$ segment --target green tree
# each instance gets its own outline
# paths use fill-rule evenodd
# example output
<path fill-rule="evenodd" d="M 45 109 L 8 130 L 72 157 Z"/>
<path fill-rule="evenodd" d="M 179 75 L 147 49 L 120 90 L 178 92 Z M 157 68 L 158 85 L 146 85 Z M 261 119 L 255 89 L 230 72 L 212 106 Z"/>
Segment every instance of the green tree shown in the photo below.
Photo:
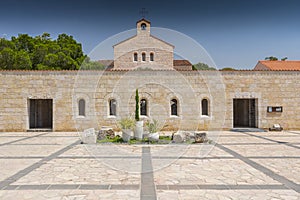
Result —
<path fill-rule="evenodd" d="M 281 61 L 284 61 L 288 59 L 288 57 L 283 57 L 285 58 L 281 58 Z"/>
<path fill-rule="evenodd" d="M 31 57 L 32 63 L 32 68 L 35 69 L 37 68 L 37 65 L 43 63 L 44 61 L 45 56 L 48 54 L 48 50 L 47 45 L 43 44 L 37 44 L 36 46 L 35 44 L 34 50 Z"/>
<path fill-rule="evenodd" d="M 86 58 L 82 63 L 80 67 L 81 67 L 80 70 L 105 70 L 106 68 L 106 66 L 101 63 L 97 61 L 91 61 L 89 57 L 86 57 Z"/>
<path fill-rule="evenodd" d="M 14 69 L 24 69 L 28 70 L 32 69 L 32 65 L 29 54 L 25 51 L 24 50 L 17 52 L 15 56 L 15 60 L 13 66 Z"/>
<path fill-rule="evenodd" d="M 19 34 L 17 37 L 13 36 L 10 41 L 0 37 L 0 69 L 23 69 L 46 70 L 58 70 L 62 69 L 67 70 L 75 70 L 79 69 L 86 57 L 83 52 L 81 44 L 76 41 L 73 37 L 64 33 L 59 35 L 56 40 L 51 39 L 50 33 L 44 33 L 38 36 L 32 37 L 27 34 Z M 88 61 L 84 63 L 90 68 L 93 69 L 104 68 L 98 64 L 94 61 Z"/>
<path fill-rule="evenodd" d="M 34 47 L 34 39 L 27 34 L 19 34 L 18 37 L 12 37 L 12 41 L 15 45 L 17 50 L 24 50 L 30 53 L 33 51 Z"/>
<path fill-rule="evenodd" d="M 220 71 L 235 71 L 236 69 L 230 67 L 227 67 L 220 69 Z"/>
<path fill-rule="evenodd" d="M 216 70 L 216 68 L 212 67 L 211 67 L 208 65 L 204 63 L 198 62 L 200 63 L 195 64 L 191 67 L 193 67 L 193 70 Z"/>
<path fill-rule="evenodd" d="M 0 69 L 10 70 L 14 68 L 15 56 L 15 52 L 11 49 L 6 47 L 6 48 L 3 49 L 0 53 Z"/>
<path fill-rule="evenodd" d="M 42 64 L 49 67 L 49 69 L 61 69 L 58 66 L 58 55 L 56 54 L 47 54 L 44 59 L 44 60 Z"/>
<path fill-rule="evenodd" d="M 279 58 L 272 56 L 268 56 L 270 57 L 266 57 L 265 60 L 273 61 L 277 61 L 278 59 Z"/>
<path fill-rule="evenodd" d="M 1 51 L 5 48 L 15 49 L 15 46 L 13 42 L 5 39 L 4 38 L 0 38 L 0 51 Z"/>
<path fill-rule="evenodd" d="M 79 66 L 77 62 L 68 55 L 67 55 L 62 52 L 60 52 L 56 55 L 58 55 L 58 66 L 62 67 L 60 68 L 65 70 L 69 69 L 74 70 L 79 69 Z"/>
<path fill-rule="evenodd" d="M 136 121 L 139 121 L 140 119 L 140 113 L 139 102 L 140 104 L 139 98 L 139 94 L 138 89 L 136 89 L 136 93 L 135 97 L 136 103 L 135 118 Z"/>

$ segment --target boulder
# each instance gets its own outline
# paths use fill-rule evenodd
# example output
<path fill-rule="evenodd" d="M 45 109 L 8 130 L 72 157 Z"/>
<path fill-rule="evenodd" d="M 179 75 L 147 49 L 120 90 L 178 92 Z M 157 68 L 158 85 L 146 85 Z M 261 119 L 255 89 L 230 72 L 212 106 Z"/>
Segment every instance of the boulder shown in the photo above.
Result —
<path fill-rule="evenodd" d="M 115 134 L 113 130 L 111 129 L 113 128 L 103 128 L 98 132 L 97 137 L 98 140 L 102 140 L 107 138 L 109 139 L 113 139 L 115 136 Z"/>
<path fill-rule="evenodd" d="M 204 132 L 195 132 L 194 136 L 195 142 L 196 143 L 203 143 L 208 141 L 207 136 L 208 135 Z"/>
<path fill-rule="evenodd" d="M 172 134 L 172 141 L 175 143 L 193 142 L 194 138 L 194 134 L 190 132 L 184 131 L 178 131 L 180 132 L 176 132 Z"/>
<path fill-rule="evenodd" d="M 89 128 L 91 129 L 87 129 L 82 132 L 81 137 L 82 143 L 87 144 L 95 144 L 96 142 L 97 137 L 96 136 L 94 128 Z"/>

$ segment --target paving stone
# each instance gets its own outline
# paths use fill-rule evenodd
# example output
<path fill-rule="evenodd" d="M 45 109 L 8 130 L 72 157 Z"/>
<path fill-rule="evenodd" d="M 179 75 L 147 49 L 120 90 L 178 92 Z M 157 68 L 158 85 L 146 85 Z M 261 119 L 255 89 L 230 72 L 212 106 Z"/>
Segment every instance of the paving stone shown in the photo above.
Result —
<path fill-rule="evenodd" d="M 299 160 L 300 156 L 299 142 L 300 131 L 284 132 L 237 132 L 225 131 L 208 133 L 208 139 L 212 135 L 216 144 L 187 145 L 96 145 L 89 145 L 71 144 L 78 139 L 78 133 L 48 133 L 44 135 L 40 133 L 0 133 L 0 143 L 7 144 L 0 146 L 0 199 L 74 199 L 78 198 L 97 199 L 101 196 L 102 199 L 250 199 L 300 199 L 299 179 L 300 175 Z"/>

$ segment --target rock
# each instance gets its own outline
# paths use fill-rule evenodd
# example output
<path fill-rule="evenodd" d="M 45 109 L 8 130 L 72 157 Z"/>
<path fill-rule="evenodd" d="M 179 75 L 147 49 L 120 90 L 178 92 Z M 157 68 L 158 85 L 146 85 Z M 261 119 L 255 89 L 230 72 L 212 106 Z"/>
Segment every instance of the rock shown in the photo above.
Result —
<path fill-rule="evenodd" d="M 180 131 L 172 134 L 172 141 L 175 143 L 184 143 L 186 142 L 191 143 L 195 142 L 196 143 L 203 143 L 208 141 L 207 136 L 205 132 L 192 132 L 184 131 Z"/>
<path fill-rule="evenodd" d="M 184 131 L 178 131 L 180 132 L 176 132 L 172 134 L 172 141 L 175 143 L 183 143 L 189 141 L 187 142 L 191 142 L 193 140 L 194 134 L 190 132 Z"/>
<path fill-rule="evenodd" d="M 173 133 L 172 137 L 172 141 L 175 143 L 183 143 L 184 138 L 183 137 L 180 133 L 176 132 L 177 133 Z"/>
<path fill-rule="evenodd" d="M 94 128 L 92 128 L 84 130 L 82 134 L 81 133 L 81 137 L 82 143 L 87 144 L 95 144 L 96 142 L 97 137 L 96 136 Z"/>
<path fill-rule="evenodd" d="M 102 140 L 107 138 L 109 139 L 113 139 L 115 136 L 115 134 L 113 130 L 111 129 L 113 128 L 103 128 L 98 132 L 97 137 L 98 140 Z"/>
<path fill-rule="evenodd" d="M 203 143 L 208 141 L 207 136 L 208 135 L 204 132 L 195 132 L 194 139 L 195 137 L 195 143 Z"/>

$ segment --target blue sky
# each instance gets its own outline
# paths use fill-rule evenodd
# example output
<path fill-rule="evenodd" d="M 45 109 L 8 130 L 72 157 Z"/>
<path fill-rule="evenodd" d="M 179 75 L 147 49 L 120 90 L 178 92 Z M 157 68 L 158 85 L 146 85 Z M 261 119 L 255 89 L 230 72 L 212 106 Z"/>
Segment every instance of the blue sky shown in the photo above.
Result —
<path fill-rule="evenodd" d="M 111 36 L 127 30 L 135 28 L 135 22 L 141 18 L 139 12 L 142 7 L 146 8 L 148 12 L 146 18 L 150 20 L 153 27 L 160 27 L 172 29 L 188 35 L 202 45 L 212 57 L 218 68 L 231 67 L 242 69 L 250 69 L 254 67 L 258 60 L 262 60 L 268 56 L 275 56 L 279 58 L 288 57 L 288 60 L 300 60 L 300 1 L 294 0 L 254 0 L 250 1 L 240 0 L 210 0 L 158 1 L 142 0 L 122 1 L 56 0 L 41 1 L 33 0 L 7 0 L 0 3 L 0 37 L 10 38 L 24 32 L 34 36 L 47 32 L 54 38 L 60 33 L 66 33 L 71 35 L 82 44 L 84 50 L 87 54 L 101 42 Z"/>

